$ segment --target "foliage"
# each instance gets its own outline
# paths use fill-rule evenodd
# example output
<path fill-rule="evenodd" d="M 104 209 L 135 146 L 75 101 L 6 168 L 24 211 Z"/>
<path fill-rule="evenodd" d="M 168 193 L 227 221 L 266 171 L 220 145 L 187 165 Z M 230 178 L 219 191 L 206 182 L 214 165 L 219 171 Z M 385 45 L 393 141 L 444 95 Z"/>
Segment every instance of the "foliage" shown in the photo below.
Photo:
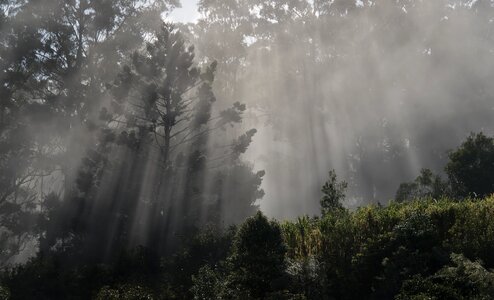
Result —
<path fill-rule="evenodd" d="M 453 253 L 451 256 L 451 264 L 444 267 L 431 276 L 424 278 L 419 275 L 405 281 L 396 299 L 400 300 L 405 299 L 492 299 L 494 296 L 494 273 L 484 268 L 481 262 L 477 261 L 473 262 L 462 255 Z"/>
<path fill-rule="evenodd" d="M 193 285 L 191 289 L 191 293 L 193 294 L 193 298 L 199 300 L 208 300 L 221 299 L 221 296 L 224 292 L 225 287 L 221 285 L 223 285 L 222 277 L 220 273 L 216 270 L 212 269 L 209 265 L 205 265 L 199 270 L 197 274 L 192 277 Z"/>
<path fill-rule="evenodd" d="M 327 182 L 323 185 L 322 190 L 323 196 L 320 202 L 323 216 L 324 215 L 331 211 L 337 210 L 341 210 L 343 207 L 341 202 L 345 199 L 345 192 L 348 186 L 348 184 L 344 181 L 338 183 L 336 173 L 333 169 L 329 173 L 329 178 Z"/>
<path fill-rule="evenodd" d="M 51 251 L 62 253 L 68 265 L 115 260 L 120 253 L 141 245 L 159 244 L 158 249 L 178 247 L 179 237 L 191 228 L 211 222 L 216 225 L 240 222 L 257 211 L 257 202 L 263 195 L 261 184 L 263 173 L 255 171 L 239 157 L 248 149 L 256 130 L 252 129 L 238 139 L 226 129 L 240 124 L 247 105 L 232 99 L 231 105 L 213 106 L 216 99 L 212 87 L 217 66 L 215 61 L 201 67 L 195 57 L 195 50 L 175 26 L 163 23 L 162 16 L 180 4 L 177 0 L 138 0 L 78 1 L 44 0 L 37 1 L 9 0 L 0 3 L 0 269 L 13 264 L 18 257 L 31 256 L 38 250 L 45 254 Z M 245 187 L 241 196 L 232 195 L 233 184 L 239 184 Z M 239 207 L 234 216 L 226 217 L 232 207 Z M 211 135 L 217 129 L 223 129 L 220 134 Z M 206 183 L 204 178 L 219 178 Z M 148 169 L 156 162 L 157 170 Z M 142 222 L 143 214 L 148 221 Z"/>
<path fill-rule="evenodd" d="M 0 299 L 3 300 L 9 300 L 10 298 L 10 293 L 8 289 L 1 285 L 0 286 Z"/>
<path fill-rule="evenodd" d="M 286 159 L 277 159 L 279 147 L 262 147 L 269 160 L 266 170 L 278 187 L 268 191 L 274 196 L 295 207 L 303 198 L 311 209 L 318 208 L 317 189 L 285 188 L 303 181 L 313 184 L 319 181 L 328 167 L 338 161 L 338 167 L 349 183 L 348 195 L 355 196 L 361 204 L 387 201 L 393 197 L 399 184 L 418 175 L 411 172 L 425 166 L 438 171 L 447 159 L 443 152 L 456 146 L 469 131 L 482 129 L 492 133 L 490 75 L 484 69 L 494 69 L 485 65 L 491 56 L 492 40 L 485 40 L 485 36 L 491 36 L 490 19 L 493 9 L 489 1 L 442 0 L 433 2 L 410 0 L 385 1 L 317 0 L 198 0 L 199 13 L 197 22 L 182 25 L 187 36 L 196 46 L 198 60 L 205 62 L 218 61 L 215 85 L 215 94 L 219 102 L 235 99 L 248 105 L 256 122 L 266 126 L 258 128 L 286 146 Z M 458 56 L 463 57 L 468 66 L 457 65 Z M 435 80 L 427 80 L 422 74 L 434 74 Z M 301 176 L 302 172 L 315 177 Z M 454 108 L 449 114 L 446 107 Z M 414 75 L 400 76 L 405 72 Z M 444 94 L 445 90 L 455 92 Z"/>
<path fill-rule="evenodd" d="M 351 94 L 351 99 L 363 96 L 376 101 L 384 98 L 377 81 L 388 81 L 406 95 L 412 76 L 369 75 L 347 62 L 374 65 L 374 55 L 388 49 L 390 44 L 406 45 L 419 2 L 395 1 L 391 4 L 355 1 L 199 0 L 202 17 L 194 26 L 176 26 L 162 22 L 162 15 L 179 3 L 175 0 L 36 0 L 3 0 L 0 7 L 0 299 L 192 299 L 365 299 L 452 298 L 485 299 L 494 297 L 494 195 L 494 139 L 481 133 L 471 135 L 460 147 L 450 153 L 446 171 L 448 183 L 425 168 L 414 182 L 400 185 L 396 198 L 389 206 L 366 206 L 350 212 L 342 207 L 348 185 L 338 180 L 334 169 L 322 189 L 321 217 L 302 216 L 293 221 L 277 222 L 258 212 L 258 200 L 265 196 L 261 186 L 264 174 L 242 160 L 258 130 L 250 129 L 238 135 L 238 128 L 248 110 L 243 100 L 250 100 L 255 110 L 266 111 L 273 127 L 291 135 L 311 128 L 310 140 L 303 139 L 295 148 L 302 154 L 316 144 L 330 145 L 327 134 L 321 135 L 312 126 L 319 123 L 322 133 L 328 124 L 324 112 L 333 109 L 324 102 L 333 102 L 349 111 L 330 122 L 354 122 L 351 127 L 377 126 L 379 132 L 370 144 L 352 135 L 345 140 L 357 143 L 357 151 L 347 154 L 350 177 L 375 198 L 375 190 L 397 179 L 383 172 L 376 181 L 366 172 L 372 167 L 403 161 L 410 143 L 423 137 L 417 134 L 405 139 L 386 124 L 401 123 L 400 115 L 375 114 L 376 124 L 360 124 L 351 116 L 366 106 L 323 100 L 340 86 L 348 92 L 351 83 L 368 84 L 364 94 Z M 413 45 L 411 58 L 427 70 L 429 58 L 416 49 L 431 49 L 429 37 Z M 451 16 L 449 11 L 465 11 L 450 4 L 446 18 L 431 28 L 441 36 L 448 24 L 464 25 L 463 19 Z M 341 77 L 338 84 L 326 84 L 324 73 L 337 67 L 348 70 L 352 80 Z M 354 28 L 373 31 L 369 39 L 334 39 L 334 32 L 350 33 Z M 454 60 L 434 44 L 439 66 Z M 485 98 L 485 87 L 478 85 L 471 96 Z M 363 15 L 366 22 L 349 23 L 357 13 Z M 355 51 L 354 46 L 364 48 L 371 39 L 372 51 Z M 180 28 L 200 47 L 198 51 L 182 34 Z M 471 1 L 470 9 L 477 11 L 481 1 Z M 255 87 L 270 82 L 271 92 Z M 287 114 L 296 117 L 292 122 L 280 121 Z M 367 24 L 380 18 L 389 23 Z M 280 190 L 294 191 L 292 186 L 280 186 Z"/>
<path fill-rule="evenodd" d="M 419 176 L 411 183 L 401 183 L 396 193 L 395 199 L 397 202 L 410 201 L 415 199 L 426 198 L 431 198 L 438 199 L 447 195 L 449 187 L 448 188 L 448 183 L 443 181 L 439 175 L 433 174 L 431 170 L 427 169 L 422 169 Z"/>
<path fill-rule="evenodd" d="M 135 51 L 125 63 L 111 84 L 106 84 L 107 95 L 111 100 L 100 109 L 99 118 L 100 129 L 94 133 L 95 145 L 87 149 L 74 179 L 75 186 L 57 202 L 51 194 L 43 199 L 44 214 L 39 223 L 43 235 L 39 238 L 41 251 L 48 252 L 61 245 L 68 250 L 66 257 L 69 263 L 89 261 L 110 261 L 122 251 L 141 245 L 153 247 L 156 252 L 163 252 L 178 248 L 181 241 L 178 237 L 190 234 L 197 227 L 209 223 L 219 226 L 230 225 L 243 220 L 257 211 L 256 201 L 265 195 L 260 187 L 264 173 L 260 171 L 256 173 L 250 166 L 241 161 L 240 155 L 246 151 L 256 131 L 251 130 L 237 140 L 224 152 L 217 151 L 209 142 L 211 133 L 228 125 L 240 122 L 245 106 L 235 102 L 232 109 L 237 115 L 234 121 L 224 120 L 213 105 L 216 100 L 212 88 L 216 63 L 200 68 L 194 60 L 194 47 L 186 42 L 180 32 L 170 24 L 163 23 L 149 32 L 154 38 Z M 219 114 L 219 122 L 215 116 L 215 112 Z M 238 193 L 237 185 L 243 189 Z M 147 221 L 141 221 L 144 214 Z M 214 179 L 206 182 L 206 178 Z"/>
<path fill-rule="evenodd" d="M 396 193 L 395 200 L 399 202 L 408 201 L 415 199 L 431 197 L 437 199 L 448 196 L 460 199 L 471 197 L 486 197 L 494 192 L 494 182 L 491 175 L 494 170 L 494 138 L 486 136 L 481 132 L 476 134 L 472 133 L 458 148 L 448 154 L 449 160 L 444 170 L 448 176 L 448 181 L 443 180 L 439 175 L 434 175 L 430 169 L 422 169 L 419 176 L 412 183 L 401 183 Z"/>
<path fill-rule="evenodd" d="M 282 238 L 280 226 L 274 221 L 269 221 L 260 211 L 256 215 L 246 220 L 239 228 L 232 245 L 232 253 L 228 259 L 230 266 L 230 273 L 228 278 L 231 289 L 241 294 L 247 294 L 254 298 L 260 298 L 264 297 L 271 292 L 277 290 L 276 285 L 282 285 L 286 267 L 285 255 L 286 249 Z"/>
<path fill-rule="evenodd" d="M 484 197 L 494 193 L 494 181 L 492 175 L 494 172 L 494 138 L 486 136 L 482 133 L 472 134 L 463 142 L 459 148 L 449 154 L 449 161 L 445 169 L 451 183 L 454 193 L 460 197 Z"/>
<path fill-rule="evenodd" d="M 170 258 L 163 261 L 163 267 L 171 272 L 165 272 L 164 276 L 164 280 L 170 285 L 170 289 L 176 294 L 181 295 L 186 298 L 191 298 L 200 294 L 209 292 L 201 285 L 208 285 L 209 289 L 221 289 L 212 282 L 203 282 L 217 276 L 224 278 L 222 265 L 229 255 L 232 241 L 236 232 L 236 227 L 231 227 L 224 231 L 209 225 L 205 229 L 198 232 L 184 242 L 184 246 Z M 180 272 L 174 272 L 174 270 L 180 270 Z M 206 269 L 202 270 L 203 266 Z"/>
<path fill-rule="evenodd" d="M 120 299 L 125 300 L 151 300 L 155 299 L 149 291 L 145 288 L 139 285 L 120 285 L 120 286 L 113 288 L 106 286 L 101 289 L 98 293 L 95 298 L 97 300 L 116 300 Z"/>
<path fill-rule="evenodd" d="M 333 214 L 326 214 L 322 219 L 300 218 L 296 221 L 283 224 L 284 239 L 288 249 L 287 255 L 291 261 L 291 272 L 305 293 L 315 299 L 323 299 L 324 295 L 342 299 L 366 298 L 375 299 L 391 299 L 400 292 L 402 283 L 416 276 L 430 276 L 448 264 L 450 253 L 465 253 L 467 257 L 484 261 L 488 269 L 494 266 L 491 252 L 494 246 L 491 240 L 492 222 L 490 217 L 494 199 L 456 201 L 445 199 L 436 200 L 429 198 L 403 204 L 392 203 L 387 207 L 373 206 L 360 208 L 354 212 Z M 453 290 L 457 287 L 448 287 Z"/>
<path fill-rule="evenodd" d="M 492 297 L 494 280 L 491 270 L 494 266 L 494 196 L 482 200 L 470 199 L 458 200 L 429 198 L 401 203 L 393 202 L 388 207 L 374 206 L 361 207 L 355 211 L 332 211 L 321 217 L 301 217 L 294 221 L 276 222 L 259 213 L 245 221 L 242 225 L 225 230 L 212 226 L 195 232 L 172 254 L 158 256 L 153 249 L 140 248 L 121 254 L 119 258 L 103 265 L 91 263 L 64 265 L 63 252 L 49 252 L 3 273 L 1 280 L 4 287 L 10 291 L 12 299 L 89 298 L 98 295 L 102 297 L 161 297 L 167 299 L 326 299 L 429 299 L 488 299 Z"/>

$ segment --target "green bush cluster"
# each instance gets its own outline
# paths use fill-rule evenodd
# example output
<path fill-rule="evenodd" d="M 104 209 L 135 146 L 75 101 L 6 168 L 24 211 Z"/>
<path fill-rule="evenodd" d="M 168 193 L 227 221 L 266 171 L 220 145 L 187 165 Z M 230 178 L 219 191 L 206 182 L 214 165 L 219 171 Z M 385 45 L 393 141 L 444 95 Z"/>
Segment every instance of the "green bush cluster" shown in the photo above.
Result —
<path fill-rule="evenodd" d="M 223 230 L 213 227 L 202 230 L 184 242 L 184 246 L 173 254 L 157 255 L 152 249 L 140 248 L 121 254 L 118 260 L 105 265 L 97 264 L 63 265 L 55 253 L 40 255 L 27 263 L 2 273 L 0 295 L 5 299 L 249 299 L 491 299 L 494 295 L 494 274 L 491 270 L 494 266 L 494 195 L 481 200 L 425 199 L 402 203 L 394 202 L 385 207 L 374 205 L 351 211 L 341 208 L 328 211 L 321 217 L 301 217 L 293 221 L 278 222 L 258 213 L 239 226 Z"/>
<path fill-rule="evenodd" d="M 456 201 L 448 199 L 435 200 L 431 198 L 404 203 L 392 203 L 386 207 L 374 206 L 362 207 L 353 212 L 343 211 L 336 211 L 321 218 L 300 218 L 294 222 L 287 222 L 282 225 L 284 237 L 287 247 L 287 255 L 290 260 L 301 266 L 296 274 L 305 291 L 312 299 L 330 297 L 338 299 L 392 299 L 401 295 L 402 299 L 409 299 L 404 296 L 417 281 L 428 283 L 451 273 L 452 268 L 474 263 L 486 272 L 475 281 L 479 284 L 490 285 L 490 270 L 494 265 L 494 217 L 494 197 L 489 197 L 483 200 L 472 200 Z M 452 290 L 460 296 L 452 299 L 470 298 L 467 292 L 459 290 L 457 286 L 447 280 L 442 280 L 440 284 Z M 307 264 L 312 264 L 311 271 L 307 272 Z M 484 289 L 480 293 L 491 293 Z M 431 298 L 437 297 L 430 293 Z"/>

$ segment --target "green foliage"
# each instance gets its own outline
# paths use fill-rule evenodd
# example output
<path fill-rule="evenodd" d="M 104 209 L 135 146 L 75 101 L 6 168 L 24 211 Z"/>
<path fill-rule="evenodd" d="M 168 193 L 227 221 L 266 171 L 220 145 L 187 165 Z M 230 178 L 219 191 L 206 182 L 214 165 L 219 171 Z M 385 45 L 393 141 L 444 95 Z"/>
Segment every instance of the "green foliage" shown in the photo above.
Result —
<path fill-rule="evenodd" d="M 139 248 L 121 254 L 118 259 L 105 265 L 85 264 L 64 265 L 63 252 L 57 254 L 50 252 L 4 273 L 1 278 L 3 286 L 11 291 L 11 299 L 27 299 L 88 298 L 96 296 L 102 299 L 154 299 L 158 297 L 169 299 L 389 299 L 491 299 L 494 291 L 494 276 L 490 270 L 494 265 L 494 196 L 481 200 L 424 199 L 400 203 L 392 202 L 388 207 L 376 206 L 361 207 L 355 211 L 330 211 L 322 217 L 301 217 L 294 221 L 278 224 L 259 213 L 245 221 L 241 226 L 224 231 L 212 226 L 196 232 L 173 255 L 157 256 L 151 249 Z"/>
<path fill-rule="evenodd" d="M 205 265 L 199 270 L 197 274 L 192 277 L 193 285 L 191 289 L 191 293 L 193 294 L 193 298 L 199 300 L 208 300 L 221 299 L 221 296 L 224 292 L 224 288 L 221 274 L 216 270 L 212 269 L 209 265 Z"/>
<path fill-rule="evenodd" d="M 203 292 L 201 285 L 210 285 L 201 280 L 208 280 L 209 276 L 220 276 L 216 273 L 222 274 L 224 268 L 221 266 L 230 253 L 231 244 L 236 231 L 236 227 L 231 227 L 224 231 L 214 227 L 206 227 L 198 232 L 185 242 L 184 247 L 178 251 L 170 258 L 164 260 L 162 264 L 165 270 L 172 270 L 169 272 L 165 272 L 164 279 L 170 287 L 174 294 L 181 295 L 185 298 L 191 298 L 198 294 Z M 214 288 L 220 288 L 211 283 Z M 173 270 L 180 270 L 180 272 L 174 272 Z M 209 270 L 207 266 L 211 266 Z M 205 269 L 201 271 L 204 266 Z"/>
<path fill-rule="evenodd" d="M 289 271 L 294 280 L 293 286 L 312 299 L 324 299 L 324 295 L 340 299 L 391 299 L 400 292 L 403 283 L 417 276 L 431 276 L 447 264 L 451 253 L 464 253 L 468 258 L 481 259 L 489 269 L 494 265 L 493 257 L 494 244 L 492 240 L 494 223 L 490 217 L 493 213 L 494 197 L 480 201 L 466 200 L 461 202 L 445 199 L 425 199 L 403 203 L 391 203 L 388 207 L 372 206 L 359 208 L 356 212 L 326 214 L 323 218 L 300 218 L 296 221 L 283 224 L 283 233 L 290 265 Z M 457 287 L 446 286 L 440 288 L 455 291 Z"/>
<path fill-rule="evenodd" d="M 281 227 L 274 221 L 269 221 L 260 211 L 256 215 L 246 220 L 239 228 L 233 242 L 232 253 L 228 259 L 230 265 L 229 284 L 231 289 L 238 295 L 244 293 L 255 298 L 261 298 L 272 292 L 279 290 L 283 283 L 285 272 L 286 262 L 285 257 L 286 249 L 282 237 Z"/>
<path fill-rule="evenodd" d="M 1 285 L 0 286 L 0 300 L 9 300 L 10 298 L 10 291 L 5 287 Z"/>
<path fill-rule="evenodd" d="M 199 1 L 203 19 L 191 28 L 200 37 L 205 57 L 195 58 L 195 51 L 175 27 L 161 22 L 162 13 L 179 2 L 175 0 L 107 0 L 103 1 L 11 0 L 0 2 L 0 254 L 0 268 L 25 246 L 39 245 L 39 254 L 24 264 L 2 270 L 0 299 L 146 299 L 162 298 L 178 299 L 257 298 L 272 299 L 390 299 L 396 296 L 403 298 L 493 298 L 494 253 L 494 201 L 493 197 L 494 139 L 481 134 L 472 135 L 458 149 L 450 153 L 446 170 L 455 198 L 489 197 L 482 201 L 465 199 L 462 203 L 440 198 L 449 193 L 448 185 L 427 169 L 413 182 L 400 186 L 396 203 L 386 207 L 369 206 L 350 213 L 342 205 L 348 184 L 338 181 L 334 170 L 322 189 L 322 218 L 303 217 L 280 225 L 259 213 L 237 228 L 222 232 L 219 224 L 240 222 L 257 210 L 256 201 L 265 194 L 260 187 L 265 172 L 257 172 L 240 161 L 257 131 L 253 128 L 224 146 L 209 148 L 218 141 L 209 134 L 212 130 L 240 124 L 247 107 L 238 101 L 229 108 L 220 101 L 242 99 L 243 94 L 263 100 L 247 99 L 264 110 L 267 96 L 276 101 L 291 93 L 295 101 L 303 96 L 295 90 L 312 81 L 308 101 L 328 94 L 327 85 L 317 83 L 316 77 L 323 81 L 328 66 L 346 65 L 346 61 L 367 62 L 369 57 L 352 54 L 352 46 L 344 41 L 337 42 L 316 28 L 344 28 L 353 10 L 373 19 L 378 6 L 367 2 L 358 9 L 355 1 Z M 377 134 L 378 145 L 375 150 L 358 140 L 360 154 L 348 153 L 363 166 L 393 161 L 405 152 L 392 143 L 394 133 Z M 286 110 L 303 112 L 296 117 L 313 117 L 331 107 L 270 102 L 276 111 L 265 110 L 271 115 L 284 115 Z M 272 92 L 246 93 L 251 86 L 240 87 L 240 81 L 254 76 L 270 82 Z M 64 183 L 59 193 L 46 194 L 42 179 L 55 175 Z M 378 52 L 394 41 L 381 30 L 414 26 L 377 26 L 381 38 L 374 44 Z M 193 227 L 206 210 L 214 226 L 197 231 Z M 299 132 L 274 117 L 269 120 L 276 126 Z M 212 87 L 217 71 L 222 81 L 214 84 L 222 99 L 218 102 Z M 370 98 L 383 96 L 374 87 L 365 89 Z M 164 247 L 186 234 L 181 247 Z M 407 11 L 400 0 L 388 10 Z M 257 73 L 258 62 L 275 72 Z M 374 188 L 376 183 L 369 180 L 360 182 Z M 411 34 L 398 30 L 400 40 Z M 322 118 L 307 124 L 326 124 Z M 153 248 L 133 247 L 142 242 Z M 153 168 L 153 182 L 144 184 L 148 179 Z M 283 53 L 287 63 L 275 57 Z M 149 163 L 151 157 L 158 157 L 158 163 Z M 205 177 L 214 181 L 208 188 Z M 245 72 L 250 65 L 257 72 Z M 376 82 L 356 79 L 350 82 Z"/>
<path fill-rule="evenodd" d="M 231 145 L 227 151 L 219 153 L 210 145 L 210 133 L 227 125 L 240 122 L 245 106 L 237 102 L 233 104 L 236 117 L 235 121 L 215 123 L 213 104 L 216 100 L 212 88 L 216 66 L 214 62 L 203 68 L 199 67 L 194 59 L 194 47 L 187 43 L 180 32 L 173 25 L 160 22 L 161 26 L 152 31 L 153 38 L 131 54 L 131 61 L 122 61 L 123 67 L 111 84 L 106 84 L 107 92 L 112 96 L 107 107 L 101 107 L 99 117 L 103 125 L 98 134 L 94 134 L 97 141 L 95 147 L 88 150 L 77 169 L 75 184 L 57 205 L 44 205 L 44 219 L 39 223 L 44 234 L 40 239 L 41 250 L 45 252 L 53 250 L 60 244 L 78 253 L 78 262 L 111 260 L 122 250 L 140 245 L 152 247 L 158 252 L 167 251 L 181 242 L 178 236 L 191 234 L 194 227 L 209 223 L 230 225 L 240 222 L 257 211 L 256 201 L 265 194 L 260 187 L 264 173 L 256 172 L 240 160 L 239 155 L 246 151 L 256 130 L 250 130 Z M 148 166 L 150 162 L 159 166 L 151 174 Z M 47 197 L 42 204 L 50 204 L 48 200 L 53 197 Z M 204 178 L 212 179 L 207 185 Z M 141 220 L 145 214 L 146 222 Z"/>
<path fill-rule="evenodd" d="M 427 169 L 422 169 L 419 176 L 413 182 L 409 183 L 402 183 L 399 187 L 396 193 L 395 199 L 397 202 L 401 202 L 430 197 L 431 198 L 438 199 L 447 195 L 448 193 L 448 183 L 442 180 L 440 176 L 433 174 L 431 170 Z"/>
<path fill-rule="evenodd" d="M 449 161 L 445 169 L 451 183 L 454 193 L 460 197 L 477 197 L 482 198 L 494 193 L 494 177 L 491 175 L 494 174 L 494 138 L 486 136 L 482 132 L 477 134 L 471 134 L 459 148 L 449 154 Z"/>
<path fill-rule="evenodd" d="M 114 288 L 106 286 L 101 289 L 96 296 L 94 300 L 151 300 L 156 299 L 149 290 L 142 286 L 136 285 L 127 284 L 125 285 L 120 285 Z"/>
<path fill-rule="evenodd" d="M 453 253 L 451 256 L 451 264 L 444 267 L 431 276 L 424 278 L 419 275 L 412 278 L 404 282 L 400 292 L 396 298 L 397 300 L 412 299 L 490 299 L 494 298 L 494 273 L 485 269 L 480 261 L 473 262 L 462 255 Z"/>
<path fill-rule="evenodd" d="M 345 199 L 345 192 L 348 186 L 348 185 L 345 181 L 341 182 L 338 182 L 335 170 L 331 170 L 329 173 L 329 178 L 327 182 L 323 185 L 322 190 L 323 196 L 320 202 L 321 206 L 322 214 L 324 215 L 331 211 L 337 210 L 341 210 L 343 207 L 341 202 Z"/>
<path fill-rule="evenodd" d="M 448 176 L 448 181 L 444 181 L 439 175 L 434 175 L 430 169 L 422 169 L 419 176 L 413 182 L 401 184 L 396 192 L 395 201 L 400 202 L 429 197 L 437 199 L 444 197 L 449 196 L 461 199 L 469 197 L 477 197 L 482 198 L 494 193 L 494 182 L 491 175 L 494 171 L 494 138 L 486 136 L 481 132 L 476 134 L 472 133 L 458 148 L 448 154 L 449 160 L 444 170 Z"/>
<path fill-rule="evenodd" d="M 292 284 L 292 289 L 301 292 L 308 299 L 317 299 L 321 298 L 326 290 L 326 287 L 323 280 L 320 279 L 324 277 L 323 269 L 323 265 L 320 260 L 315 257 L 308 257 L 295 260 L 295 259 L 290 260 L 287 269 L 288 274 L 291 276 Z"/>

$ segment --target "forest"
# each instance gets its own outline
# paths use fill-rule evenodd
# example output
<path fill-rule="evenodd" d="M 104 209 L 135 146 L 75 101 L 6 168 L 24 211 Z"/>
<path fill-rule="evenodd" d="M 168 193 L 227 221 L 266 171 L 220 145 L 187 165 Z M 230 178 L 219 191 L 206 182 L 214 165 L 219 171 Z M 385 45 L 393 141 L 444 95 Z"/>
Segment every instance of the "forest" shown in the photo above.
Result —
<path fill-rule="evenodd" d="M 33 0 L 0 0 L 0 300 L 17 299 L 282 299 L 494 299 L 494 4 L 494 0 L 197 0 Z M 178 22 L 174 13 L 184 4 L 194 2 L 197 18 Z"/>

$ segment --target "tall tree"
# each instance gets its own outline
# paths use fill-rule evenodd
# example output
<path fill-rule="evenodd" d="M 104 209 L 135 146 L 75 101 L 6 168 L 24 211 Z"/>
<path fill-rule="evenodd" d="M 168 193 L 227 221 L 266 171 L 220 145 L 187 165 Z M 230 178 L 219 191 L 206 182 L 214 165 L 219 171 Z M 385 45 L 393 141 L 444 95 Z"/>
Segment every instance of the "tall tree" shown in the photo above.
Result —
<path fill-rule="evenodd" d="M 256 130 L 251 130 L 245 135 L 220 147 L 211 144 L 209 138 L 213 132 L 225 130 L 241 121 L 245 105 L 235 102 L 230 108 L 223 110 L 212 110 L 215 99 L 211 86 L 214 79 L 215 62 L 202 70 L 195 65 L 193 46 L 188 46 L 178 30 L 169 24 L 162 24 L 150 37 L 149 41 L 132 54 L 128 64 L 124 65 L 114 81 L 106 85 L 112 96 L 111 101 L 100 110 L 99 120 L 106 124 L 93 148 L 89 150 L 79 169 L 77 180 L 77 191 L 60 207 L 55 206 L 52 215 L 55 225 L 47 223 L 52 232 L 60 228 L 66 228 L 61 232 L 50 233 L 51 240 L 47 240 L 45 249 L 50 249 L 57 241 L 64 240 L 73 245 L 78 245 L 86 259 L 106 259 L 121 249 L 141 244 L 150 246 L 159 251 L 168 249 L 177 244 L 177 236 L 185 234 L 189 228 L 210 222 L 220 225 L 223 219 L 220 201 L 226 193 L 231 196 L 231 189 L 246 185 L 246 193 L 231 202 L 242 201 L 249 209 L 243 211 L 240 217 L 245 218 L 256 209 L 255 201 L 263 195 L 260 186 L 263 172 L 255 174 L 247 167 L 237 169 L 240 154 L 246 151 Z M 235 186 L 217 186 L 214 177 L 224 181 L 225 173 L 236 179 Z"/>
<path fill-rule="evenodd" d="M 29 102 L 31 95 L 29 89 L 30 84 L 34 81 L 30 75 L 37 70 L 32 65 L 36 58 L 36 50 L 39 45 L 40 34 L 31 28 L 19 25 L 17 16 L 19 9 L 13 1 L 0 1 L 0 250 L 0 268 L 21 251 L 35 232 L 34 221 L 36 214 L 36 206 L 39 200 L 36 196 L 40 190 L 34 188 L 42 186 L 42 179 L 46 172 L 46 153 L 43 148 L 46 144 L 42 137 L 38 136 L 35 122 L 40 119 L 31 113 L 37 112 L 38 103 Z"/>
<path fill-rule="evenodd" d="M 0 33 L 0 121 L 1 127 L 0 176 L 2 191 L 0 200 L 2 225 L 2 241 L 19 240 L 20 235 L 14 234 L 11 227 L 20 222 L 26 225 L 30 224 L 20 213 L 39 212 L 40 206 L 44 207 L 43 199 L 51 191 L 68 195 L 73 192 L 77 170 L 81 157 L 85 155 L 85 149 L 98 141 L 95 129 L 97 112 L 104 101 L 104 83 L 114 76 L 118 63 L 142 41 L 142 36 L 156 24 L 162 11 L 176 5 L 176 1 L 129 1 L 125 0 L 93 1 L 89 0 L 75 1 L 23 1 L 11 0 L 1 2 Z M 23 226 L 21 232 L 30 232 Z M 6 230 L 7 221 L 11 228 Z"/>

